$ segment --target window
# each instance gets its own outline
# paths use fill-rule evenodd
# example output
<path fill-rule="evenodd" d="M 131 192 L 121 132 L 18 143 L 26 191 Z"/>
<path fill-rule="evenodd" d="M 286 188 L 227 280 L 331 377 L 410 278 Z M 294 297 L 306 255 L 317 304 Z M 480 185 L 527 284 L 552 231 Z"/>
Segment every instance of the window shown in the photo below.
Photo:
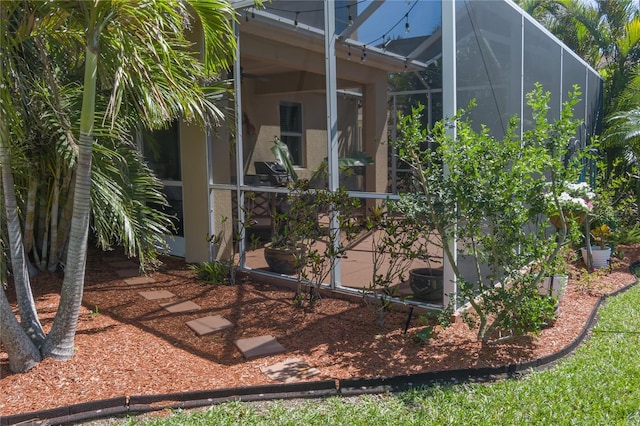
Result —
<path fill-rule="evenodd" d="M 302 161 L 303 154 L 302 149 L 302 105 L 298 103 L 280 102 L 280 126 L 281 140 L 288 146 L 292 159 L 293 165 L 303 166 Z"/>
<path fill-rule="evenodd" d="M 183 218 L 183 205 L 180 149 L 179 128 L 177 119 L 166 129 L 142 132 L 142 152 L 147 163 L 157 176 L 163 183 L 162 191 L 167 198 L 168 206 L 153 206 L 157 209 L 163 211 L 173 217 L 174 235 L 184 237 Z"/>
<path fill-rule="evenodd" d="M 162 180 L 170 180 L 181 181 L 180 153 L 179 132 L 178 122 L 174 121 L 167 129 L 150 131 L 143 134 L 143 154 L 145 159 L 158 178 Z"/>

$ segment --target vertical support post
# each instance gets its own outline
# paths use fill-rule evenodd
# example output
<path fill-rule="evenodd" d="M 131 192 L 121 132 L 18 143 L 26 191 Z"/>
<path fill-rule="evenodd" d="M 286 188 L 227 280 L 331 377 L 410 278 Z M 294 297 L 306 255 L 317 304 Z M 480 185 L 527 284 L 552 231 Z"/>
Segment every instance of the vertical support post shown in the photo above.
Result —
<path fill-rule="evenodd" d="M 433 91 L 431 87 L 429 87 L 427 93 L 427 119 L 429 128 L 432 128 L 433 122 Z"/>
<path fill-rule="evenodd" d="M 521 139 L 523 138 L 524 132 L 524 116 L 525 94 L 524 92 L 525 90 L 524 86 L 525 76 L 525 19 L 524 15 L 521 15 L 521 35 L 520 58 L 520 73 L 519 77 L 520 87 L 520 97 L 519 118 L 520 116 L 519 125 L 519 130 Z"/>
<path fill-rule="evenodd" d="M 244 223 L 246 219 L 244 211 L 244 192 L 240 189 L 244 182 L 243 139 L 242 108 L 241 66 L 240 61 L 240 44 L 239 27 L 237 23 L 234 23 L 234 35 L 236 39 L 236 57 L 233 69 L 235 107 L 236 135 L 235 141 L 236 167 L 236 192 L 238 221 L 235 225 L 237 229 L 234 228 L 239 237 L 238 245 L 239 257 L 239 268 L 245 267 L 246 255 L 245 230 Z M 230 244 L 234 244 L 233 237 Z"/>
<path fill-rule="evenodd" d="M 443 98 L 443 118 L 447 119 L 455 116 L 457 108 L 456 63 L 456 1 L 442 0 L 442 50 Z M 443 302 L 445 306 L 450 305 L 457 311 L 459 301 L 457 298 L 457 283 L 452 262 L 444 255 L 443 264 L 444 294 Z M 457 246 L 455 228 L 450 240 L 443 243 L 448 245 L 450 253 L 453 253 L 453 262 L 457 264 Z M 456 130 L 455 126 L 449 126 L 447 132 L 448 136 L 456 138 Z M 449 172 L 448 165 L 444 164 L 444 174 Z"/>
<path fill-rule="evenodd" d="M 325 76 L 326 92 L 327 126 L 328 182 L 328 189 L 333 192 L 337 191 L 339 187 L 338 146 L 337 123 L 337 89 L 336 66 L 335 43 L 336 38 L 335 29 L 335 18 L 334 1 L 328 0 L 324 0 L 324 7 Z M 332 210 L 330 214 L 330 234 L 334 238 L 330 243 L 337 247 L 340 243 L 338 212 Z M 331 270 L 331 289 L 340 284 L 341 270 L 340 258 L 335 259 L 334 267 Z"/>
<path fill-rule="evenodd" d="M 212 137 L 210 128 L 208 126 L 205 130 L 206 134 L 206 143 L 205 150 L 207 158 L 206 165 L 207 163 L 207 172 L 206 176 L 207 182 L 206 188 L 207 188 L 208 236 L 215 235 L 215 229 L 216 231 L 214 216 L 214 199 L 211 184 L 213 181 L 213 172 L 212 147 Z M 208 242 L 209 250 L 208 260 L 212 262 L 215 258 L 215 246 L 212 242 Z"/>
<path fill-rule="evenodd" d="M 216 228 L 214 216 L 214 210 L 215 206 L 213 192 L 211 185 L 214 181 L 213 166 L 213 140 L 210 126 L 205 127 L 205 149 L 207 170 L 206 177 L 207 214 L 208 223 L 207 238 L 215 234 Z M 216 257 L 215 244 L 210 241 L 208 243 L 208 260 L 213 261 Z M 200 42 L 201 46 L 205 46 L 204 38 L 204 32 L 200 36 Z M 204 52 L 201 52 L 201 60 L 204 60 Z"/>
<path fill-rule="evenodd" d="M 564 48 L 561 47 L 560 52 L 560 89 L 559 104 L 559 108 L 560 114 L 554 119 L 560 119 L 560 115 L 562 110 L 562 106 L 565 100 L 564 85 L 563 87 L 564 81 L 564 55 L 565 53 Z"/>
<path fill-rule="evenodd" d="M 394 195 L 398 193 L 398 186 L 397 182 L 398 178 L 398 159 L 397 150 L 396 146 L 393 146 L 392 151 L 391 165 L 392 171 L 391 170 L 392 187 L 391 191 Z M 397 138 L 397 95 L 393 93 L 392 98 L 392 107 L 393 115 L 392 119 L 393 127 L 391 130 L 391 137 L 393 142 L 396 142 Z"/>

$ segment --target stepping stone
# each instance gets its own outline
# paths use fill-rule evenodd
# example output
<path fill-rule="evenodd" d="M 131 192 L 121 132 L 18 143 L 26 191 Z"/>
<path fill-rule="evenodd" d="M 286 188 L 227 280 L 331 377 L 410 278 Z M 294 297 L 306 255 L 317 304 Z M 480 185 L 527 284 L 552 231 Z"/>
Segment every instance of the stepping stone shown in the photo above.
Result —
<path fill-rule="evenodd" d="M 117 275 L 122 278 L 130 278 L 140 276 L 140 272 L 138 268 L 134 269 L 117 269 L 116 272 Z"/>
<path fill-rule="evenodd" d="M 155 281 L 153 278 L 145 276 L 140 276 L 136 277 L 128 278 L 124 279 L 125 283 L 132 285 L 154 283 Z"/>
<path fill-rule="evenodd" d="M 174 302 L 164 303 L 160 304 L 164 309 L 172 313 L 180 313 L 185 312 L 196 311 L 201 309 L 201 307 L 195 303 L 191 301 L 178 301 Z"/>
<path fill-rule="evenodd" d="M 283 352 L 287 350 L 273 337 L 269 335 L 262 336 L 250 338 L 239 339 L 234 342 L 245 358 L 250 358 L 269 355 Z"/>
<path fill-rule="evenodd" d="M 261 371 L 267 375 L 271 380 L 288 383 L 294 382 L 300 380 L 305 380 L 320 373 L 320 371 L 301 360 L 297 358 L 289 358 L 284 361 L 268 367 L 262 367 Z"/>
<path fill-rule="evenodd" d="M 152 291 L 148 291 L 138 292 L 138 295 L 139 294 L 146 299 L 150 300 L 154 300 L 170 298 L 175 297 L 175 294 L 174 294 L 167 290 L 154 290 Z"/>
<path fill-rule="evenodd" d="M 209 316 L 193 320 L 186 322 L 186 323 L 198 336 L 202 336 L 227 329 L 233 327 L 233 324 L 229 321 L 221 316 L 218 315 L 214 316 Z"/>

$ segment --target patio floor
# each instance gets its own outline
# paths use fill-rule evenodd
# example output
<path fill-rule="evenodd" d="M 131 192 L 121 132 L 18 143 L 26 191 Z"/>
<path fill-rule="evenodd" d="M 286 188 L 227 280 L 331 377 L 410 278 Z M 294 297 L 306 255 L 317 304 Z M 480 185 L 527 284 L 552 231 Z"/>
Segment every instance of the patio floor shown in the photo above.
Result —
<path fill-rule="evenodd" d="M 341 259 L 341 277 L 340 282 L 343 287 L 355 289 L 363 289 L 370 286 L 374 272 L 373 257 L 373 253 L 372 248 L 375 235 L 369 234 L 364 236 L 359 240 L 347 251 L 346 256 Z M 435 268 L 442 268 L 442 259 L 441 256 L 429 264 L 421 260 L 412 260 L 406 270 L 404 282 L 399 280 L 391 287 L 399 287 L 397 296 L 408 296 L 413 294 L 408 282 L 409 269 L 428 267 Z M 246 267 L 261 271 L 270 271 L 264 256 L 264 251 L 261 247 L 256 249 L 247 251 L 246 256 Z M 388 266 L 386 262 L 377 273 L 382 274 L 386 273 Z M 429 252 L 437 252 L 438 248 L 434 246 Z"/>

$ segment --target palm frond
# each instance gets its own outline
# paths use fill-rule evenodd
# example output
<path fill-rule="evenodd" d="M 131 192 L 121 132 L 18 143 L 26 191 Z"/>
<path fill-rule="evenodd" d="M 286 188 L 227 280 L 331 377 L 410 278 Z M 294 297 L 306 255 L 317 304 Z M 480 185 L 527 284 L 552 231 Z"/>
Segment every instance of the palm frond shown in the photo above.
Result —
<path fill-rule="evenodd" d="M 171 233 L 172 222 L 170 217 L 159 208 L 167 204 L 162 188 L 162 184 L 154 175 L 132 144 L 106 139 L 94 146 L 94 156 L 92 195 L 92 226 L 98 245 L 104 249 L 116 245 L 123 247 L 127 255 L 138 257 L 142 266 L 152 265 L 156 257 L 156 251 L 165 245 L 163 235 Z"/>

